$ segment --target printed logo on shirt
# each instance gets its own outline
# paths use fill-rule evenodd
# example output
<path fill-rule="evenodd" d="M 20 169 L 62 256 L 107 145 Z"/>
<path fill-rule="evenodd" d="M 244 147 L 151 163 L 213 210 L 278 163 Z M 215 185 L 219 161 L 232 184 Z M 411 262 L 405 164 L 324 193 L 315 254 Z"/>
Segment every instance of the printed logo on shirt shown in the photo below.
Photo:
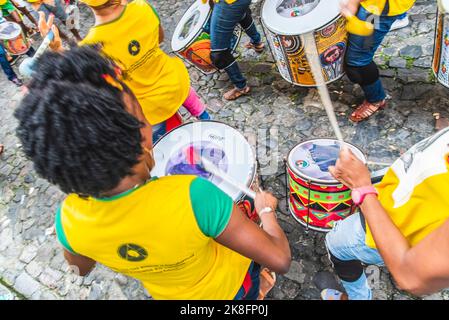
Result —
<path fill-rule="evenodd" d="M 128 243 L 129 244 L 124 244 L 119 247 L 118 249 L 118 253 L 121 258 L 131 262 L 138 262 L 142 261 L 146 259 L 148 255 L 147 251 L 142 247 L 136 244 Z"/>
<path fill-rule="evenodd" d="M 133 40 L 129 43 L 128 47 L 129 53 L 133 56 L 137 55 L 140 51 L 141 47 L 139 42 L 135 40 Z"/>

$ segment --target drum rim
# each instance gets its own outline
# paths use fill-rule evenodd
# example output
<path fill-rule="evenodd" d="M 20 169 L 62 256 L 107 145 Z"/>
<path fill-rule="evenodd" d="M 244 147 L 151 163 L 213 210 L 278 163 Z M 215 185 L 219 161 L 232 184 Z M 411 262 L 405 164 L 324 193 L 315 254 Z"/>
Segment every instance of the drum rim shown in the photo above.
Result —
<path fill-rule="evenodd" d="M 311 177 L 304 174 L 298 171 L 290 165 L 289 159 L 292 152 L 299 146 L 308 142 L 320 140 L 329 140 L 338 141 L 337 139 L 333 138 L 314 138 L 316 139 L 311 139 L 305 140 L 295 145 L 289 152 L 286 159 L 286 166 L 294 173 L 301 178 L 307 181 L 313 182 L 321 185 L 332 186 L 338 186 L 343 184 L 336 179 L 332 180 L 323 180 Z M 358 147 L 352 143 L 345 141 L 344 142 L 344 143 L 350 145 L 360 152 L 364 158 L 365 159 L 361 159 L 365 164 L 367 160 L 365 153 Z"/>
<path fill-rule="evenodd" d="M 277 2 L 277 0 L 264 0 L 261 7 L 261 11 L 260 18 L 266 28 L 271 31 L 277 35 L 297 36 L 303 34 L 309 33 L 310 32 L 314 32 L 321 29 L 329 24 L 329 23 L 334 21 L 342 15 L 338 9 L 336 13 L 331 19 L 326 22 L 312 26 L 307 27 L 309 28 L 304 28 L 300 31 L 291 31 L 291 32 L 284 30 L 281 31 L 280 25 L 274 26 L 270 26 L 265 19 L 265 15 L 270 15 L 266 11 L 268 10 L 267 6 Z M 299 20 L 288 18 L 283 19 L 290 19 L 294 21 L 298 21 Z M 326 0 L 321 0 L 323 2 L 323 6 Z M 296 27 L 293 29 L 297 30 L 300 28 Z M 315 9 L 319 7 L 321 3 L 315 8 Z M 339 0 L 333 0 L 337 2 Z"/>
<path fill-rule="evenodd" d="M 328 228 L 318 227 L 313 225 L 309 222 L 308 224 L 303 220 L 297 217 L 296 214 L 295 215 L 291 206 L 291 202 L 289 201 L 288 200 L 289 211 L 293 218 L 300 224 L 305 228 L 311 229 L 311 230 L 319 232 L 326 232 L 326 233 L 332 230 L 334 228 Z"/>
<path fill-rule="evenodd" d="M 22 30 L 19 24 L 9 21 L 5 21 L 7 22 L 0 23 L 0 25 L 7 24 L 15 25 L 15 26 L 17 33 L 16 35 L 5 38 L 0 35 L 0 40 L 9 40 L 16 39 L 21 33 L 22 35 Z"/>
<path fill-rule="evenodd" d="M 200 121 L 196 121 L 186 122 L 175 128 L 167 132 L 157 140 L 157 142 L 153 144 L 153 145 L 152 149 L 154 153 L 154 149 L 159 142 L 163 140 L 163 138 L 167 136 L 169 134 L 177 129 L 187 125 L 189 125 L 197 123 L 217 123 L 222 124 L 231 128 L 237 132 L 247 143 L 250 148 L 252 155 L 253 165 L 254 163 L 253 168 L 249 181 L 250 182 L 249 187 L 253 185 L 257 175 L 257 170 L 258 168 L 256 155 L 251 145 L 240 131 L 223 122 L 222 122 L 215 120 L 198 120 Z M 240 192 L 236 198 L 237 199 L 233 199 L 234 202 L 237 202 L 243 199 L 245 195 L 243 192 Z M 156 161 L 154 168 L 153 166 L 153 170 L 156 165 Z"/>
<path fill-rule="evenodd" d="M 197 40 L 197 38 L 203 29 L 205 25 L 209 20 L 212 13 L 212 10 L 208 4 L 203 4 L 209 6 L 209 11 L 204 22 L 203 22 L 202 26 L 188 42 L 183 46 L 178 49 L 175 49 L 174 42 L 176 34 L 176 29 L 177 31 L 178 26 L 184 17 L 187 13 L 196 3 L 201 1 L 202 0 L 197 0 L 185 10 L 180 20 L 176 26 L 172 36 L 171 45 L 173 51 L 175 52 L 179 52 L 184 50 L 193 43 L 196 38 Z"/>

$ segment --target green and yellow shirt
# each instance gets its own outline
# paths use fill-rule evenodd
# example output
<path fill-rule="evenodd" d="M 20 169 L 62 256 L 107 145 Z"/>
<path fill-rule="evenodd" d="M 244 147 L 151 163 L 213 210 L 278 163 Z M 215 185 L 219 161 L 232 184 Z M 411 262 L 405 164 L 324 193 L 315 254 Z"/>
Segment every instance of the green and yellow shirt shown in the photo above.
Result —
<path fill-rule="evenodd" d="M 69 195 L 62 204 L 56 215 L 56 228 L 58 238 L 67 251 L 88 257 L 107 266 L 113 270 L 140 280 L 151 295 L 156 299 L 233 299 L 241 286 L 250 264 L 251 260 L 213 240 L 221 234 L 229 222 L 233 206 L 233 200 L 217 187 L 208 181 L 194 176 L 169 176 L 151 180 L 140 187 L 110 198 L 82 198 L 74 194 Z"/>
<path fill-rule="evenodd" d="M 155 9 L 145 0 L 133 0 L 128 3 L 120 17 L 113 21 L 92 27 L 80 44 L 93 44 L 100 43 L 105 54 L 111 58 L 122 68 L 124 81 L 132 90 L 142 107 L 145 116 L 149 123 L 153 125 L 163 122 L 175 114 L 187 98 L 190 87 L 190 81 L 187 69 L 181 59 L 169 56 L 159 48 L 159 31 L 160 21 Z"/>
<path fill-rule="evenodd" d="M 411 246 L 415 245 L 433 231 L 442 225 L 449 217 L 449 129 L 445 129 L 431 137 L 422 141 L 414 146 L 392 165 L 380 184 L 376 185 L 379 195 L 379 200 L 394 223 L 408 241 Z M 366 244 L 372 248 L 376 247 L 371 231 L 367 224 Z"/>
<path fill-rule="evenodd" d="M 366 10 L 376 15 L 380 15 L 386 11 L 388 16 L 394 16 L 402 14 L 406 12 L 411 9 L 414 4 L 416 0 L 362 0 L 361 4 Z"/>

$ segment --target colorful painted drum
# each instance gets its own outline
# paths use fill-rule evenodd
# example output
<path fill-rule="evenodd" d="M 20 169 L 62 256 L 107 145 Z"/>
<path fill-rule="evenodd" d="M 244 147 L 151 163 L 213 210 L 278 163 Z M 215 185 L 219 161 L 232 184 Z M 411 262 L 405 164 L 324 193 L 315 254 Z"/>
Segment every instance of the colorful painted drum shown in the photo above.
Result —
<path fill-rule="evenodd" d="M 185 174 L 190 174 L 200 176 L 209 180 L 230 196 L 248 216 L 252 220 L 258 223 L 259 219 L 252 199 L 244 195 L 241 191 L 220 178 L 209 173 L 197 165 L 193 166 L 186 159 L 187 150 L 192 147 L 203 157 L 214 163 L 217 167 L 239 182 L 255 190 L 258 186 L 255 153 L 243 135 L 233 128 L 223 123 L 214 121 L 200 121 L 181 125 L 165 135 L 154 145 L 154 156 L 156 164 L 151 174 L 155 176 L 161 176 Z M 207 194 L 204 199 L 207 201 Z"/>
<path fill-rule="evenodd" d="M 202 0 L 196 0 L 185 13 L 176 27 L 171 42 L 172 49 L 176 54 L 201 71 L 206 74 L 210 74 L 218 71 L 213 65 L 210 58 L 211 47 L 210 30 L 211 10 L 209 3 L 203 4 Z M 234 54 L 239 43 L 241 35 L 241 29 L 239 27 L 235 29 L 231 42 L 231 48 Z"/>
<path fill-rule="evenodd" d="M 4 47 L 9 54 L 14 55 L 18 55 L 25 54 L 30 48 L 30 44 L 23 32 L 19 24 L 12 22 L 4 22 L 0 24 L 0 39 L 2 42 Z"/>
<path fill-rule="evenodd" d="M 290 83 L 300 86 L 314 86 L 315 82 L 304 49 L 302 34 L 313 33 L 320 58 L 324 78 L 327 83 L 337 80 L 344 75 L 343 65 L 347 44 L 346 19 L 340 15 L 339 0 L 265 0 L 262 9 L 262 23 L 274 58 L 281 76 Z"/>
<path fill-rule="evenodd" d="M 432 68 L 435 75 L 438 81 L 444 86 L 449 87 L 449 14 L 449 0 L 442 0 L 437 10 L 437 15 L 435 33 L 435 40 L 433 57 Z"/>
<path fill-rule="evenodd" d="M 351 198 L 350 189 L 334 179 L 332 175 L 328 172 L 328 167 L 335 164 L 340 151 L 341 144 L 338 140 L 330 139 L 316 139 L 303 142 L 294 147 L 289 153 L 287 159 L 288 197 L 289 205 L 289 209 L 293 217 L 301 224 L 313 230 L 326 232 L 332 229 L 335 222 L 343 219 L 352 214 L 354 209 L 353 202 Z M 357 157 L 366 162 L 364 154 L 356 147 L 347 143 L 346 144 Z"/>

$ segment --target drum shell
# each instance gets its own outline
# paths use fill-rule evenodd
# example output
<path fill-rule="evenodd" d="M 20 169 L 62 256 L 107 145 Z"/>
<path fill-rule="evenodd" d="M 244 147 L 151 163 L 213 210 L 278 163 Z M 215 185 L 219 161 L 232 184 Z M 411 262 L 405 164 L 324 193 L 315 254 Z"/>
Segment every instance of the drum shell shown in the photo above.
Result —
<path fill-rule="evenodd" d="M 307 87 L 315 86 L 315 84 L 301 38 L 301 33 L 295 36 L 278 34 L 270 29 L 262 19 L 262 24 L 272 53 L 281 76 L 287 81 L 295 85 Z M 323 27 L 318 29 L 313 32 L 320 57 L 321 65 L 324 78 L 327 84 L 339 79 L 344 75 L 343 64 L 346 51 L 348 34 L 346 30 L 346 19 L 339 15 L 333 20 Z"/>
<path fill-rule="evenodd" d="M 16 36 L 9 39 L 2 39 L 0 38 L 5 49 L 10 55 L 21 55 L 26 53 L 30 49 L 31 45 L 27 38 L 25 36 L 22 30 L 21 30 L 19 34 Z"/>
<path fill-rule="evenodd" d="M 174 52 L 180 57 L 203 73 L 207 74 L 211 74 L 217 71 L 210 58 L 211 47 L 210 26 L 212 12 L 211 8 L 208 15 L 199 32 L 195 35 L 189 43 L 181 49 Z M 240 27 L 237 27 L 234 32 L 231 42 L 231 53 L 234 54 L 241 38 L 242 31 Z"/>
<path fill-rule="evenodd" d="M 432 70 L 438 82 L 444 86 L 449 88 L 449 18 L 448 13 L 437 10 L 437 14 L 435 32 L 434 48 L 432 64 Z"/>

